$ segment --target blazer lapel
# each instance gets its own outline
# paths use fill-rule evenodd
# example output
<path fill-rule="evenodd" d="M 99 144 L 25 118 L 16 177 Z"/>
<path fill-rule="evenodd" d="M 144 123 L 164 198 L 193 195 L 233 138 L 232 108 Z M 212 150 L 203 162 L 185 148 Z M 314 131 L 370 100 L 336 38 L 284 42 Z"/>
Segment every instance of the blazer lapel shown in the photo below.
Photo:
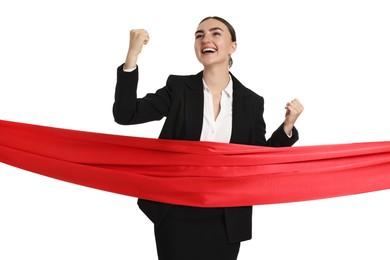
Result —
<path fill-rule="evenodd" d="M 231 74 L 233 82 L 233 95 L 232 128 L 232 132 L 231 136 L 230 143 L 237 143 L 241 144 L 243 143 L 247 143 L 248 136 L 249 134 L 248 130 L 243 126 L 247 126 L 250 119 L 248 108 L 249 104 L 246 103 L 244 99 L 250 95 L 245 87 Z"/>
<path fill-rule="evenodd" d="M 203 122 L 203 109 L 204 105 L 203 84 L 202 78 L 203 76 L 203 72 L 199 72 L 199 73 L 188 79 L 186 83 L 187 87 L 185 94 L 185 111 L 186 133 L 186 138 L 189 140 L 200 140 Z"/>

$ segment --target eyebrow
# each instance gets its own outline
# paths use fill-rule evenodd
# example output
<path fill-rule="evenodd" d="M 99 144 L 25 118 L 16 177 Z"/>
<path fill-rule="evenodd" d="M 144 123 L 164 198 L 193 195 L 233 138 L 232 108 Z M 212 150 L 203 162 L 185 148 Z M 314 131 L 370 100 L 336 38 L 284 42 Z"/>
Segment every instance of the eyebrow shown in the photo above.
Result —
<path fill-rule="evenodd" d="M 212 27 L 214 28 L 210 28 L 209 31 L 214 31 L 219 30 L 223 32 L 223 30 L 219 27 Z M 197 30 L 195 33 L 195 35 L 199 33 L 204 33 L 204 30 Z"/>

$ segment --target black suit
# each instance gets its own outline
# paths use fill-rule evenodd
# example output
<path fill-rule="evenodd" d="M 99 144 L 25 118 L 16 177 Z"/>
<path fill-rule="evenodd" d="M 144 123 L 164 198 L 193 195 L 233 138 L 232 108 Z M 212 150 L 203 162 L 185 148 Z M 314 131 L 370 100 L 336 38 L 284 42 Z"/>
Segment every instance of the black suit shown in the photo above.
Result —
<path fill-rule="evenodd" d="M 166 85 L 153 94 L 149 94 L 142 98 L 137 100 L 138 68 L 132 72 L 123 72 L 123 65 L 118 68 L 117 75 L 117 82 L 113 112 L 116 122 L 120 124 L 137 124 L 160 119 L 167 117 L 159 137 L 166 139 L 191 140 L 200 141 L 203 119 L 203 92 L 202 71 L 196 75 L 182 76 L 170 75 L 167 80 Z M 290 139 L 284 132 L 282 124 L 267 141 L 265 137 L 266 129 L 263 117 L 264 103 L 263 98 L 245 87 L 231 74 L 233 82 L 233 102 L 231 143 L 276 147 L 291 146 L 298 140 L 298 131 L 293 128 L 293 135 Z M 236 242 L 251 239 L 252 213 L 252 206 L 224 208 L 226 228 L 229 242 Z M 138 203 L 141 209 L 157 226 L 173 205 L 149 201 L 140 199 Z"/>

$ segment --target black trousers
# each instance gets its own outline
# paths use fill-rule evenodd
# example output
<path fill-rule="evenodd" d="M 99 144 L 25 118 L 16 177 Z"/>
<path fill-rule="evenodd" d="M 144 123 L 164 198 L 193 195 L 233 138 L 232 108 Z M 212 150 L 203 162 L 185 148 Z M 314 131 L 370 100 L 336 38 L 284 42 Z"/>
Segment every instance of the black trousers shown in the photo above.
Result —
<path fill-rule="evenodd" d="M 223 209 L 217 208 L 199 208 L 179 206 L 173 206 L 169 211 L 160 224 L 155 226 L 155 236 L 159 260 L 236 260 L 239 252 L 240 243 L 228 243 Z"/>

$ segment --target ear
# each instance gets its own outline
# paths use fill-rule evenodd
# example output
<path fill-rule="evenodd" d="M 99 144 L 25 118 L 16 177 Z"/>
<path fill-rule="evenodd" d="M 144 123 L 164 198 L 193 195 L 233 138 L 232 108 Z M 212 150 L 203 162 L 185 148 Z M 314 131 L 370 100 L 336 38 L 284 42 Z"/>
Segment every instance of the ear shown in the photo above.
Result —
<path fill-rule="evenodd" d="M 232 42 L 231 45 L 231 50 L 229 54 L 232 54 L 236 51 L 237 47 L 237 42 Z"/>

